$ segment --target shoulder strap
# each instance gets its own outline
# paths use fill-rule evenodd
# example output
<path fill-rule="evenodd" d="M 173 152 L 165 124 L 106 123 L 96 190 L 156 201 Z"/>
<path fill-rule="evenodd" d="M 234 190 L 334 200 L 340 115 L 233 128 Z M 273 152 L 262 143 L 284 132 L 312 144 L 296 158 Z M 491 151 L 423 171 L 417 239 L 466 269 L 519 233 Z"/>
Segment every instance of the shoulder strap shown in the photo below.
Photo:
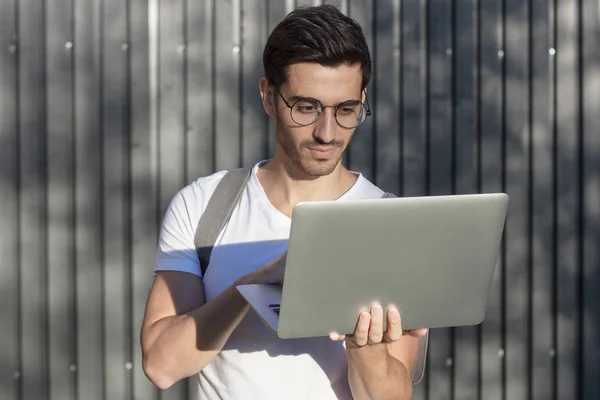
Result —
<path fill-rule="evenodd" d="M 426 364 L 428 344 L 429 332 L 423 337 L 419 337 L 419 343 L 417 356 L 413 365 L 412 374 L 412 381 L 413 385 L 418 384 L 422 379 L 424 377 Z M 391 193 L 387 192 L 382 195 L 382 198 L 393 198 L 398 197 Z"/>
<path fill-rule="evenodd" d="M 198 223 L 195 234 L 195 246 L 200 262 L 203 278 L 209 263 L 213 247 L 220 233 L 230 218 L 251 175 L 252 165 L 247 167 L 231 170 L 222 178 L 210 199 Z"/>

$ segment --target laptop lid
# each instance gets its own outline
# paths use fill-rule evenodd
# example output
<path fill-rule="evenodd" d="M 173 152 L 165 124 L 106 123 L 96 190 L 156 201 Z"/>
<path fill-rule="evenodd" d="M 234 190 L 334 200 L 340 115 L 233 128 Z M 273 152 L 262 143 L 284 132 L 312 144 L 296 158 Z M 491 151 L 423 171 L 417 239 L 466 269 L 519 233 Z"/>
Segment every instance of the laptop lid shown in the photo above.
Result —
<path fill-rule="evenodd" d="M 298 203 L 293 212 L 277 335 L 282 338 L 293 338 L 328 335 L 332 331 L 349 334 L 353 332 L 359 312 L 368 310 L 374 302 L 379 302 L 385 309 L 392 304 L 398 308 L 402 316 L 403 329 L 447 327 L 479 324 L 484 318 L 504 227 L 509 197 L 504 193 L 314 202 Z"/>

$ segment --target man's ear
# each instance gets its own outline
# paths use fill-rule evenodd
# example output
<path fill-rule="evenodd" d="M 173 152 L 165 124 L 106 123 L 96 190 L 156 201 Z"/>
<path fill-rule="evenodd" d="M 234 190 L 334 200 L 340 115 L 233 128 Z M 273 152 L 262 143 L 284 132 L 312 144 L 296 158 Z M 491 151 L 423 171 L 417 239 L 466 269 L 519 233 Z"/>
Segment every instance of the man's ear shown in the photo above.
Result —
<path fill-rule="evenodd" d="M 275 118 L 276 112 L 274 89 L 272 85 L 268 81 L 265 77 L 262 77 L 259 82 L 259 88 L 261 96 L 263 107 L 265 111 L 270 117 Z"/>

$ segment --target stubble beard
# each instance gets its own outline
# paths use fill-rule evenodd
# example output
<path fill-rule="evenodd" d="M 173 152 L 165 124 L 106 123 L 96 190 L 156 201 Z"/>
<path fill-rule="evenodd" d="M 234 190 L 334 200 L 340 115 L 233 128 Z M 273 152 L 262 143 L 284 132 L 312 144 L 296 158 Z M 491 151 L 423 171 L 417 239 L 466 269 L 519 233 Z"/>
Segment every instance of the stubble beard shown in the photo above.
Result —
<path fill-rule="evenodd" d="M 334 172 L 334 171 L 340 163 L 348 144 L 341 142 L 336 143 L 335 147 L 343 150 L 337 155 L 333 155 L 332 157 L 323 159 L 316 159 L 309 156 L 303 157 L 302 150 L 316 143 L 313 141 L 303 141 L 296 146 L 292 138 L 293 133 L 286 129 L 285 127 L 278 123 L 277 130 L 277 139 L 288 159 L 298 170 L 310 177 L 319 177 L 328 175 Z"/>

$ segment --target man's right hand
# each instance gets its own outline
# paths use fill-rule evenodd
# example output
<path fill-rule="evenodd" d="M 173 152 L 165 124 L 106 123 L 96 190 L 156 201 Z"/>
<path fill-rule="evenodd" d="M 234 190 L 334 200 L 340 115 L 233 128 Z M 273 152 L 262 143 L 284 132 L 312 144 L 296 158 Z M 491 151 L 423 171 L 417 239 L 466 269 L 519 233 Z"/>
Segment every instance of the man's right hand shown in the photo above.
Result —
<path fill-rule="evenodd" d="M 255 271 L 238 279 L 237 285 L 250 284 L 283 284 L 284 274 L 287 255 L 287 250 L 284 253 Z"/>

